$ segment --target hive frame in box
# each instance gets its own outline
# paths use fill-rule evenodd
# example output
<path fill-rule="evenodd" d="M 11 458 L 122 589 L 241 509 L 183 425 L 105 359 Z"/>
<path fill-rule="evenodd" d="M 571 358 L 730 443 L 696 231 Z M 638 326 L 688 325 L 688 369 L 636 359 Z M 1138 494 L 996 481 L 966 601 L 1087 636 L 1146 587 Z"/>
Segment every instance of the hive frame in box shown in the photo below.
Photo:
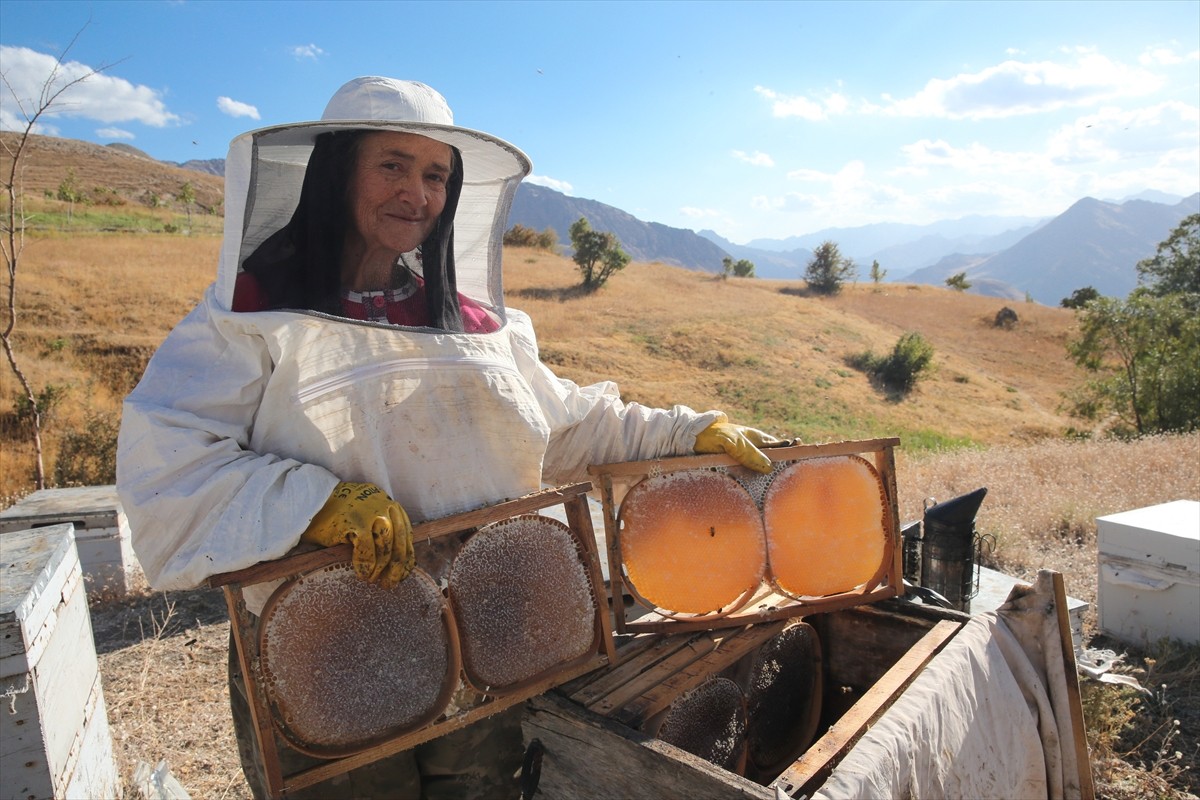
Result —
<path fill-rule="evenodd" d="M 869 461 L 879 475 L 884 492 L 885 547 L 879 570 L 871 580 L 854 590 L 812 599 L 797 599 L 775 592 L 764 582 L 750 600 L 734 612 L 716 612 L 704 615 L 682 615 L 651 607 L 642 600 L 624 576 L 620 545 L 619 513 L 621 502 L 630 488 L 644 478 L 673 472 L 738 466 L 738 462 L 726 455 L 699 455 L 590 466 L 589 470 L 601 494 L 609 575 L 610 604 L 614 610 L 615 633 L 661 633 L 736 627 L 752 623 L 779 620 L 838 610 L 903 595 L 903 568 L 893 448 L 901 441 L 897 438 L 878 439 L 813 445 L 791 445 L 769 448 L 763 451 L 773 463 L 792 462 L 825 457 L 856 455 Z M 644 613 L 641 619 L 631 620 L 621 612 L 627 587 L 634 602 Z"/>
<path fill-rule="evenodd" d="M 327 759 L 326 763 L 288 775 L 283 775 L 275 733 L 276 724 L 264 688 L 256 625 L 244 602 L 242 586 L 301 575 L 335 564 L 349 563 L 353 549 L 348 544 L 297 554 L 241 570 L 212 576 L 207 584 L 223 589 L 229 610 L 233 638 L 246 687 L 253 723 L 253 732 L 263 758 L 268 795 L 273 798 L 334 777 L 464 727 L 593 670 L 617 660 L 609 617 L 603 605 L 606 598 L 586 494 L 593 487 L 586 482 L 538 492 L 521 498 L 412 526 L 414 542 L 435 539 L 559 505 L 563 506 L 568 527 L 588 562 L 584 564 L 597 605 L 596 622 L 599 632 L 599 645 L 588 659 L 500 696 L 490 695 L 483 703 L 449 717 L 444 715 L 420 729 L 402 733 L 349 755 Z M 460 680 L 469 685 L 460 667 Z"/>

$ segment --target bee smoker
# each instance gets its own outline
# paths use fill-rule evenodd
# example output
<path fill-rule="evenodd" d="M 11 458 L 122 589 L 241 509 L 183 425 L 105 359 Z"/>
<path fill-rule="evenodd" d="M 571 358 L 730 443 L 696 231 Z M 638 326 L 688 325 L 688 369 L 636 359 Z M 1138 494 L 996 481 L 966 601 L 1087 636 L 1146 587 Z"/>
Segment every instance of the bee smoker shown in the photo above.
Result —
<path fill-rule="evenodd" d="M 987 491 L 985 487 L 936 505 L 925 505 L 922 529 L 914 524 L 905 530 L 904 549 L 904 572 L 906 578 L 939 594 L 948 600 L 955 609 L 970 613 L 970 598 L 976 594 L 977 584 L 975 556 L 979 543 L 975 529 L 975 518 Z M 918 549 L 920 570 L 918 575 L 910 577 L 909 572 L 916 572 Z M 915 536 L 906 535 L 913 528 L 917 528 Z"/>

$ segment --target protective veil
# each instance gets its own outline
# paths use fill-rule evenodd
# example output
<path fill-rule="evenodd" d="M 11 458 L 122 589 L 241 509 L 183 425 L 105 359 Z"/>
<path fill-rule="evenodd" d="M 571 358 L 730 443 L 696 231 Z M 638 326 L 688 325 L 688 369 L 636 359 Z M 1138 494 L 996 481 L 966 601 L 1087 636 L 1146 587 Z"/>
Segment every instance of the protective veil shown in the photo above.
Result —
<path fill-rule="evenodd" d="M 556 484 L 585 479 L 588 464 L 690 453 L 697 434 L 720 416 L 679 406 L 667 411 L 622 403 L 612 382 L 583 387 L 557 377 L 540 362 L 530 318 L 504 306 L 501 279 L 501 239 L 516 186 L 531 168 L 521 151 L 493 137 L 454 126 L 446 101 L 426 85 L 381 78 L 359 78 L 340 89 L 320 121 L 247 132 L 232 142 L 226 166 L 225 237 L 216 281 L 155 354 L 138 386 L 125 401 L 118 451 L 118 489 L 131 525 L 134 547 L 151 585 L 162 590 L 192 587 L 212 575 L 286 555 L 339 480 L 375 482 L 397 500 L 417 522 L 495 503 Z M 458 292 L 487 309 L 501 324 L 493 333 L 460 333 L 359 322 L 311 311 L 232 312 L 234 284 L 245 258 L 286 223 L 294 210 L 313 138 L 321 132 L 347 129 L 394 130 L 425 135 L 454 146 L 462 156 L 464 176 L 454 227 L 453 252 Z"/>

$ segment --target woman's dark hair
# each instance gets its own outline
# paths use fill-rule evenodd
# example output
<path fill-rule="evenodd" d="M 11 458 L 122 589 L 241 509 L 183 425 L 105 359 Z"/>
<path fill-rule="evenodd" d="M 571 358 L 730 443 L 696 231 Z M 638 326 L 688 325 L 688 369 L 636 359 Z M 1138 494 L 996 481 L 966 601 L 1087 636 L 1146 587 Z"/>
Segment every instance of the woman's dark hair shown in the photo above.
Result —
<path fill-rule="evenodd" d="M 355 169 L 359 145 L 367 130 L 349 130 L 319 134 L 309 159 L 297 207 L 288 223 L 265 241 L 243 262 L 243 270 L 254 275 L 271 308 L 307 309 L 340 315 L 340 271 L 341 255 L 351 217 L 348 205 L 349 185 Z M 422 268 L 430 327 L 453 331 L 463 330 L 455 276 L 453 249 L 453 222 L 463 181 L 462 157 L 456 148 L 452 147 L 452 170 L 447 182 L 446 203 L 429 237 L 421 244 Z"/>

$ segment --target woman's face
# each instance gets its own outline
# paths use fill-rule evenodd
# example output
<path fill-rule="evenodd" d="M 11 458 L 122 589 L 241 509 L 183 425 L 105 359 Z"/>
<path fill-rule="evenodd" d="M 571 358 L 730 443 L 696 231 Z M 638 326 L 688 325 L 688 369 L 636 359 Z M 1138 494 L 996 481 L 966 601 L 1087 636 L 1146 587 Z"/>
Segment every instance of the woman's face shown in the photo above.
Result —
<path fill-rule="evenodd" d="M 353 225 L 346 246 L 351 261 L 385 260 L 390 264 L 401 253 L 413 250 L 430 235 L 446 202 L 446 184 L 451 172 L 452 150 L 448 145 L 417 134 L 383 131 L 368 134 L 360 141 L 353 175 L 349 185 L 349 203 Z"/>

